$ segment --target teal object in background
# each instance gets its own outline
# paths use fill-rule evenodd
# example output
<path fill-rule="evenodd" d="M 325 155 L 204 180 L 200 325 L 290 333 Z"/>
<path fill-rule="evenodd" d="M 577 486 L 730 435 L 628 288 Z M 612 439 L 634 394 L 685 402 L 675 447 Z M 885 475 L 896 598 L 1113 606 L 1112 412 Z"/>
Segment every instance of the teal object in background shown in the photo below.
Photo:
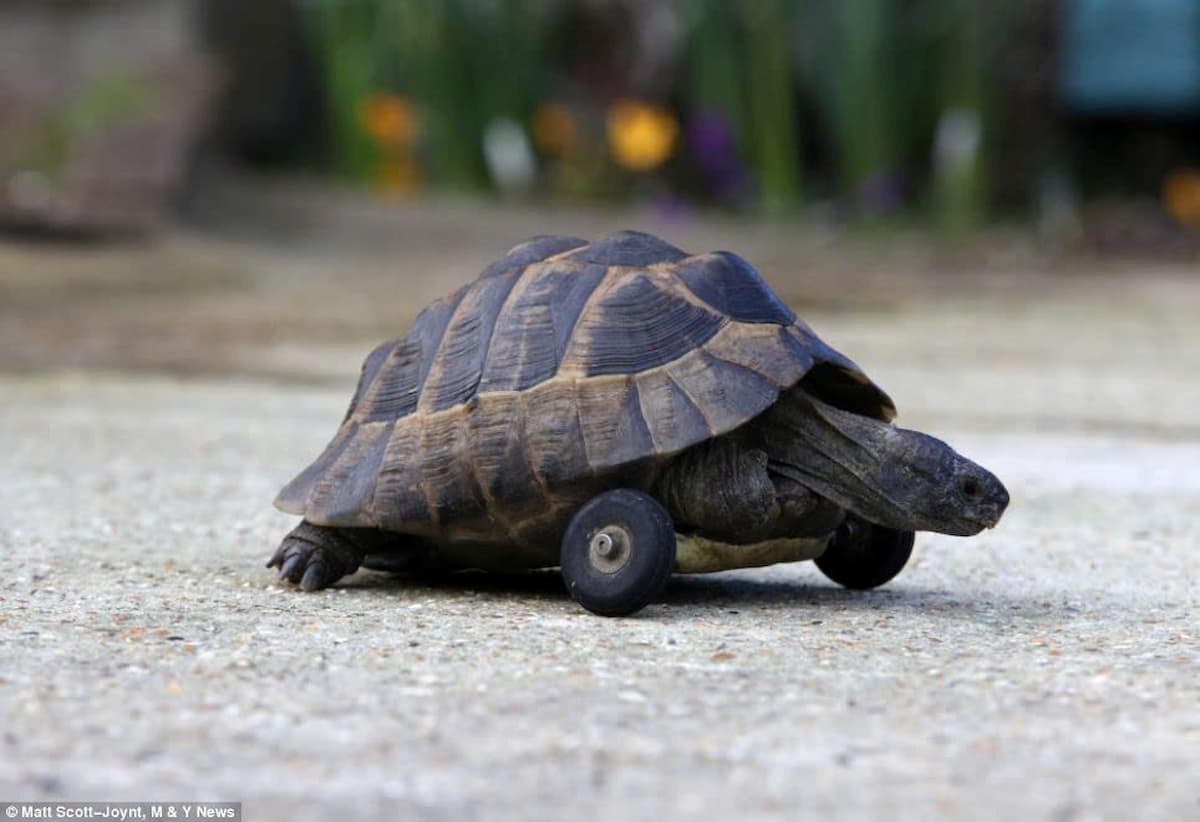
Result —
<path fill-rule="evenodd" d="M 1060 96 L 1067 107 L 1076 112 L 1091 114 L 1139 114 L 1183 116 L 1200 114 L 1200 0 L 1067 0 L 1064 9 Z"/>

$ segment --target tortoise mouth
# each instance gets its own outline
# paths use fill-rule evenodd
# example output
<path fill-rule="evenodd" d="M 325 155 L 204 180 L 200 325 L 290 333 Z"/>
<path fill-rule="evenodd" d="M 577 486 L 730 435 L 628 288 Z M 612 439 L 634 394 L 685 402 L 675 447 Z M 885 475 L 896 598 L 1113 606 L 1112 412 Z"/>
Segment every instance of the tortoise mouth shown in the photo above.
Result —
<path fill-rule="evenodd" d="M 1002 501 L 998 501 L 991 510 L 984 514 L 981 520 L 985 528 L 989 529 L 993 528 L 998 524 L 1007 508 L 1009 500 L 1006 492 Z"/>
<path fill-rule="evenodd" d="M 1003 500 L 989 502 L 981 505 L 973 506 L 973 510 L 964 513 L 952 527 L 929 527 L 928 530 L 936 530 L 955 536 L 972 536 L 997 526 L 1007 506 L 1007 494 Z"/>
<path fill-rule="evenodd" d="M 1009 505 L 1010 497 L 1007 490 L 997 477 L 979 466 L 971 464 L 971 471 L 959 477 L 955 485 L 961 499 L 965 500 L 975 520 L 982 526 L 981 530 L 995 528 Z"/>

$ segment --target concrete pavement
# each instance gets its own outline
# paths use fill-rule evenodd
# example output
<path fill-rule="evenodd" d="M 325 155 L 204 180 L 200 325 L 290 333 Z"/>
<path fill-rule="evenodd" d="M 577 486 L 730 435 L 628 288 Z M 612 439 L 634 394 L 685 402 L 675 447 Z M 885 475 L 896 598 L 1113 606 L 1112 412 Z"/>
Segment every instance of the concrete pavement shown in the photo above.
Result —
<path fill-rule="evenodd" d="M 414 585 L 363 572 L 336 589 L 305 596 L 277 584 L 261 564 L 292 520 L 269 509 L 276 488 L 322 447 L 342 415 L 366 341 L 332 333 L 315 339 L 237 337 L 246 346 L 188 377 L 143 370 L 74 369 L 45 323 L 36 362 L 0 375 L 0 652 L 0 799 L 243 800 L 247 819 L 405 818 L 496 819 L 620 818 L 1200 819 L 1200 593 L 1200 424 L 1200 277 L 1129 267 L 1128 277 L 895 298 L 883 306 L 812 305 L 804 315 L 827 340 L 857 359 L 899 402 L 902 423 L 938 434 L 1006 480 L 1014 500 L 1000 527 L 970 541 L 922 534 L 912 563 L 889 587 L 865 594 L 840 591 L 807 564 L 674 580 L 664 601 L 631 620 L 592 618 L 567 599 L 556 575 L 470 576 Z M 230 311 L 252 327 L 261 306 L 298 297 L 253 276 Z M 254 371 L 254 351 L 273 353 L 287 368 Z M 40 252 L 8 249 L 8 263 Z"/>

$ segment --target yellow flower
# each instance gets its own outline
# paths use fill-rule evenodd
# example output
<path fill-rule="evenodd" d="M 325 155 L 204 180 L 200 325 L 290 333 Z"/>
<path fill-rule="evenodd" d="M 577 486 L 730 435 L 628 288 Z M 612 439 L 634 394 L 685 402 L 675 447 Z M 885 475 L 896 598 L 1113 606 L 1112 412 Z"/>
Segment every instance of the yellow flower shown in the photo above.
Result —
<path fill-rule="evenodd" d="M 405 98 L 396 95 L 384 94 L 376 94 L 367 98 L 361 106 L 360 116 L 363 129 L 378 144 L 389 146 L 409 145 L 415 138 L 417 133 L 417 118 L 414 106 Z"/>
<path fill-rule="evenodd" d="M 1180 224 L 1191 226 L 1200 226 L 1200 172 L 1193 169 L 1180 169 L 1170 173 L 1163 183 L 1162 196 L 1167 212 Z"/>
<path fill-rule="evenodd" d="M 678 122 L 668 110 L 646 102 L 634 100 L 623 100 L 615 103 L 609 108 L 607 120 L 607 132 L 610 149 L 619 165 L 633 171 L 650 171 L 662 165 L 671 155 L 679 132 Z"/>
<path fill-rule="evenodd" d="M 545 103 L 537 107 L 532 116 L 531 129 L 535 145 L 544 153 L 554 156 L 564 156 L 570 153 L 576 141 L 576 125 L 574 117 L 566 106 L 553 103 Z"/>

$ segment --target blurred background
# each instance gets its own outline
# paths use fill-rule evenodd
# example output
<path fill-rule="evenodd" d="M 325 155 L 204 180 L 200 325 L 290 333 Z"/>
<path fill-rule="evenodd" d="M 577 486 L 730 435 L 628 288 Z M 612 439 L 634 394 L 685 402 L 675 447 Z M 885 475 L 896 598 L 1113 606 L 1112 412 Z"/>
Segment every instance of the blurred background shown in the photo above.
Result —
<path fill-rule="evenodd" d="M 652 231 L 691 251 L 728 248 L 744 255 L 794 304 L 864 313 L 904 302 L 985 291 L 1020 292 L 1031 302 L 1061 276 L 1082 272 L 1096 280 L 1150 279 L 1165 266 L 1188 278 L 1200 244 L 1200 9 L 1195 0 L 757 0 L 191 0 L 5 0 L 0 15 L 0 364 L 17 368 L 100 366 L 351 379 L 365 345 L 398 331 L 425 303 L 461 283 L 517 241 L 535 233 L 572 233 L 586 238 L 629 227 Z"/>
<path fill-rule="evenodd" d="M 1056 247 L 1163 255 L 1192 254 L 1200 221 L 1200 6 L 1191 0 L 854 0 L 832 4 L 797 0 L 309 0 L 6 0 L 0 17 L 0 219 L 23 229 L 86 233 L 154 230 L 219 169 L 315 176 L 409 202 L 453 191 L 499 204 L 540 203 L 642 206 L 682 218 L 695 212 L 847 223 L 916 223 L 954 236 L 998 220 L 1027 227 Z"/>
<path fill-rule="evenodd" d="M 794 305 L 864 313 L 909 302 L 998 290 L 1035 302 L 1051 282 L 1082 272 L 1096 282 L 1152 279 L 1165 268 L 1189 278 L 1200 246 L 1200 9 L 1195 0 L 758 0 L 255 0 L 7 0 L 0 7 L 0 233 L 0 350 L 7 367 L 103 366 L 352 378 L 364 345 L 397 332 L 428 301 L 468 279 L 512 244 L 534 233 L 569 233 L 589 237 L 629 226 L 652 231 L 691 251 L 728 248 L 747 256 Z"/>

